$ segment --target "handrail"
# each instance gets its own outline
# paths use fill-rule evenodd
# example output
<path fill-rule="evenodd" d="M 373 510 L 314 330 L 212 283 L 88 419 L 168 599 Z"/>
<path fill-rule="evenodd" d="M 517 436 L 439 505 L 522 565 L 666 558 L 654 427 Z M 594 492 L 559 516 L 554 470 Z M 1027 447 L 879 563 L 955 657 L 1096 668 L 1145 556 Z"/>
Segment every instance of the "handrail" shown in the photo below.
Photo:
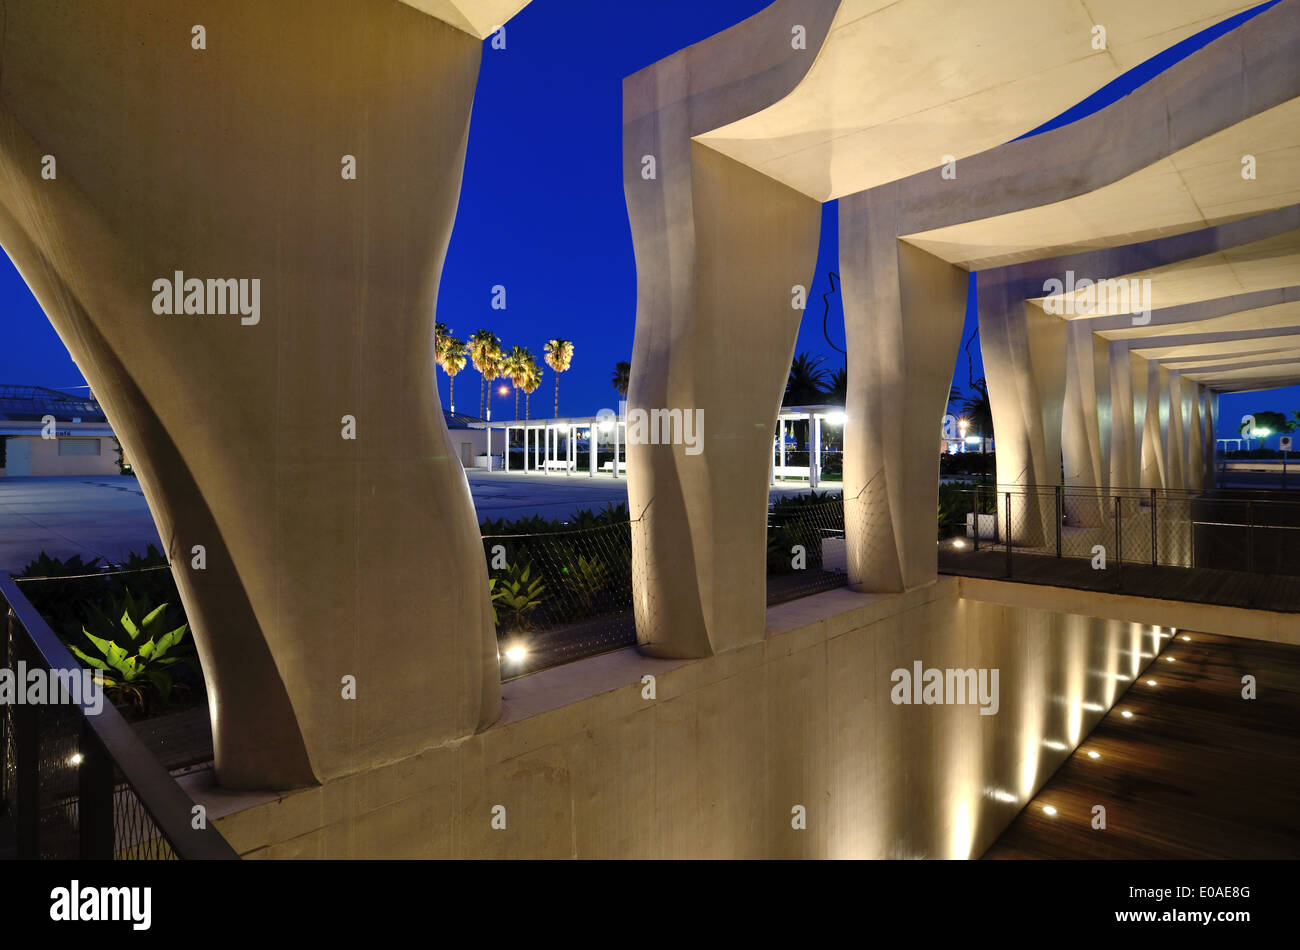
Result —
<path fill-rule="evenodd" d="M 1046 484 L 988 483 L 950 481 L 944 486 L 952 491 L 969 493 L 978 490 L 990 491 L 1000 495 L 1006 494 L 1053 499 L 1058 489 L 1068 497 L 1096 498 L 1109 501 L 1115 498 L 1136 499 L 1145 503 L 1153 496 L 1173 502 L 1188 503 L 1195 501 L 1211 504 L 1224 504 L 1252 502 L 1256 504 L 1294 507 L 1300 504 L 1300 494 L 1294 495 L 1275 490 L 1223 488 L 1203 489 L 1162 489 L 1086 486 L 1059 486 Z"/>
<path fill-rule="evenodd" d="M 1113 487 L 1086 485 L 1066 485 L 989 482 L 980 482 L 978 476 L 944 476 L 951 480 L 946 483 L 955 487 L 967 484 L 972 488 L 979 487 L 1001 491 L 1035 492 L 1052 493 L 1061 488 L 1067 492 L 1094 493 L 1107 497 L 1116 495 L 1148 497 L 1152 491 L 1165 496 L 1184 496 L 1209 499 L 1228 500 L 1249 495 L 1267 496 L 1267 500 L 1291 503 L 1300 502 L 1300 496 L 1288 498 L 1289 493 L 1276 489 L 1260 489 L 1229 487 L 1210 487 L 1198 489 L 1126 487 L 1122 486 Z"/>
<path fill-rule="evenodd" d="M 107 752 L 160 832 L 181 859 L 238 860 L 238 855 L 210 822 L 201 830 L 193 827 L 192 820 L 195 804 L 144 744 L 132 728 L 111 703 L 104 703 L 98 713 L 92 713 L 90 700 L 83 696 L 80 705 L 83 720 Z M 81 675 L 83 668 L 32 605 L 11 577 L 0 575 L 0 594 L 44 663 L 54 672 L 65 671 Z"/>

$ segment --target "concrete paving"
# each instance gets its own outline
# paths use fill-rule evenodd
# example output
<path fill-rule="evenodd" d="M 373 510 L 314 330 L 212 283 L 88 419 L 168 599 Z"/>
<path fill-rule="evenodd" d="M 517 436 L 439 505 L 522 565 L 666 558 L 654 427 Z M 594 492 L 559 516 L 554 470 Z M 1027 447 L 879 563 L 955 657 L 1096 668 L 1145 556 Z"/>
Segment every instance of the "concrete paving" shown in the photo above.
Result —
<path fill-rule="evenodd" d="M 0 569 L 16 572 L 43 551 L 54 557 L 65 558 L 80 554 L 86 562 L 95 557 L 117 562 L 130 551 L 143 552 L 149 543 L 162 547 L 138 482 L 130 476 L 75 476 L 71 477 L 25 477 L 0 479 Z"/>
<path fill-rule="evenodd" d="M 163 547 L 137 479 L 126 476 L 0 478 L 0 571 L 17 572 L 43 551 L 53 557 L 66 558 L 79 554 L 86 562 L 94 557 L 117 563 L 130 551 L 143 552 L 149 543 Z M 602 475 L 591 477 L 587 473 L 545 475 L 471 471 L 467 475 L 479 519 L 513 519 L 536 514 L 549 519 L 565 519 L 581 508 L 598 511 L 606 505 L 627 503 L 626 479 Z M 806 493 L 807 486 L 773 490 L 773 497 Z M 822 490 L 838 491 L 839 483 L 823 483 Z"/>

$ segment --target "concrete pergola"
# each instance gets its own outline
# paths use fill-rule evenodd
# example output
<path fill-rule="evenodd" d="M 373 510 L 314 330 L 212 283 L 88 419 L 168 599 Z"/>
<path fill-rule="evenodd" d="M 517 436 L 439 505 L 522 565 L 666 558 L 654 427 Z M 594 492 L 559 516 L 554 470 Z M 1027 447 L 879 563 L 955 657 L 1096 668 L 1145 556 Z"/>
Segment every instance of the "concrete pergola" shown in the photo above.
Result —
<path fill-rule="evenodd" d="M 820 202 L 839 198 L 841 273 L 849 359 L 844 488 L 850 586 L 866 591 L 900 591 L 931 583 L 938 573 L 933 523 L 939 459 L 932 445 L 910 434 L 930 431 L 943 411 L 960 340 L 971 263 L 917 237 L 935 229 L 970 223 L 983 243 L 1005 241 L 982 223 L 1084 194 L 1124 178 L 1296 96 L 1296 5 L 1282 2 L 1098 114 L 1033 138 L 1015 140 L 1139 62 L 1248 5 L 1160 2 L 1106 8 L 1107 48 L 1090 49 L 1094 17 L 1078 4 L 996 2 L 946 10 L 940 18 L 925 4 L 779 0 L 750 19 L 631 76 L 624 87 L 624 180 L 638 264 L 638 310 L 630 405 L 703 407 L 728 451 L 690 459 L 668 447 L 631 446 L 630 500 L 637 508 L 655 499 L 650 515 L 635 526 L 638 637 L 656 655 L 701 657 L 763 638 L 762 465 L 799 325 L 785 310 L 813 276 Z M 1105 230 L 1077 228 L 1071 238 L 1096 248 L 1135 239 L 1121 223 Z M 1061 252 L 1032 231 L 1022 238 L 1028 260 Z M 991 394 L 996 413 L 1031 412 L 1001 391 Z M 996 423 L 1001 457 L 1016 450 L 1016 433 Z M 1014 367 L 1000 385 L 1023 391 L 1029 377 Z M 1024 427 L 1053 430 L 1053 419 L 1027 420 Z M 899 43 L 900 36 L 925 36 L 924 44 Z M 1260 129 L 1260 151 L 1272 140 Z"/>
<path fill-rule="evenodd" d="M 125 0 L 112 4 L 11 0 L 6 5 L 0 100 L 0 239 L 98 396 L 135 467 L 170 558 L 208 681 L 218 778 L 226 787 L 289 788 L 347 777 L 472 736 L 500 718 L 500 677 L 486 566 L 468 483 L 441 416 L 429 351 L 440 274 L 457 207 L 483 40 L 524 1 L 384 0 L 323 6 L 314 0 Z M 624 84 L 624 183 L 637 261 L 638 305 L 630 406 L 703 410 L 708 449 L 694 456 L 679 445 L 628 446 L 635 609 L 641 649 L 654 656 L 703 657 L 765 640 L 765 512 L 775 429 L 801 316 L 792 308 L 814 275 L 821 202 L 839 198 L 849 380 L 844 463 L 848 565 L 853 586 L 866 591 L 903 591 L 935 580 L 934 508 L 939 453 L 925 437 L 942 414 L 958 346 L 971 263 L 924 241 L 927 232 L 1055 204 L 1105 187 L 1296 97 L 1297 3 L 1286 0 L 1096 116 L 1028 140 L 1012 141 L 1155 53 L 1248 5 L 1221 0 L 1105 4 L 1109 45 L 1091 48 L 1092 14 L 1075 0 L 991 0 L 943 11 L 922 0 L 777 0 L 754 17 L 629 77 Z M 1200 339 L 1116 338 L 1159 375 L 1176 373 L 1207 393 L 1289 379 L 1281 333 L 1266 321 L 1268 344 L 1216 361 Z M 1023 261 L 1139 242 L 1266 212 L 1227 195 L 1212 219 L 1188 214 L 1054 237 L 1023 222 Z M 179 271 L 201 281 L 260 280 L 260 316 L 154 313 L 152 284 Z M 1225 297 L 1226 278 L 1294 267 L 1286 243 L 1222 256 L 1220 278 L 1197 290 L 1204 263 L 1158 273 L 1161 312 Z M 955 241 L 990 247 L 1002 240 L 989 231 Z M 1262 155 L 1276 129 L 1248 135 Z M 1147 264 L 1133 258 L 1114 272 L 1140 275 Z M 1251 293 L 1291 286 L 1260 276 Z M 208 45 L 192 45 L 198 19 Z"/>
<path fill-rule="evenodd" d="M 574 474 L 577 470 L 577 440 L 583 431 L 589 442 L 589 459 L 588 474 L 593 478 L 608 465 L 610 474 L 615 478 L 626 471 L 626 462 L 621 456 L 621 446 L 626 443 L 627 424 L 625 419 L 602 416 L 562 418 L 539 420 L 469 423 L 467 427 L 486 431 L 488 458 L 492 458 L 493 430 L 502 431 L 503 459 L 502 473 L 511 472 L 509 443 L 512 433 L 522 432 L 524 472 Z M 613 449 L 613 460 L 598 467 L 595 445 L 602 435 L 608 440 Z M 561 440 L 564 444 L 563 455 L 561 459 Z M 530 460 L 530 443 L 533 455 Z"/>

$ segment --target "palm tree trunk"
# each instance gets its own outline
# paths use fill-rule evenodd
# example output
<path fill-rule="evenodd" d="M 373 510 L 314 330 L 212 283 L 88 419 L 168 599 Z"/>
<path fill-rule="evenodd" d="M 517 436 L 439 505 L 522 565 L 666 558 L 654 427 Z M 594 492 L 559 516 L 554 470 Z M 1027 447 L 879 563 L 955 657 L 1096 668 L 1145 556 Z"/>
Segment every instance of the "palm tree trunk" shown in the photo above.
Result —
<path fill-rule="evenodd" d="M 455 411 L 454 406 L 454 376 L 449 376 L 449 395 L 450 411 L 454 414 Z"/>
<path fill-rule="evenodd" d="M 518 387 L 514 387 L 515 403 L 515 420 L 518 421 L 519 395 L 519 391 Z"/>
<path fill-rule="evenodd" d="M 525 397 L 525 421 L 530 421 L 530 412 L 529 407 L 531 394 L 526 392 Z"/>
<path fill-rule="evenodd" d="M 556 374 L 555 385 L 554 418 L 559 418 L 558 411 L 558 380 L 559 374 L 557 370 Z"/>
<path fill-rule="evenodd" d="M 481 375 L 480 400 L 480 418 L 484 418 L 485 392 L 486 381 L 485 376 Z"/>

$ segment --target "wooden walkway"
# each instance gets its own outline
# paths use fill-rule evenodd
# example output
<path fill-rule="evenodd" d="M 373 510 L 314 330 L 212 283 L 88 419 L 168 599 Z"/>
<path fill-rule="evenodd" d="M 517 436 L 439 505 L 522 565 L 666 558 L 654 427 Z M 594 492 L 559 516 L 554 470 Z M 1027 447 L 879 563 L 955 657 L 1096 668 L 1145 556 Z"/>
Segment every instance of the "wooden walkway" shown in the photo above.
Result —
<path fill-rule="evenodd" d="M 990 859 L 1039 858 L 1068 859 L 1294 859 L 1300 856 L 1300 647 L 1181 631 L 1160 655 L 983 856 Z M 1106 808 L 1106 830 L 1092 829 L 1092 809 L 1098 803 Z M 1242 676 L 1257 677 L 1257 699 L 1242 698 Z M 1043 811 L 1047 805 L 1057 809 L 1054 818 Z"/>

